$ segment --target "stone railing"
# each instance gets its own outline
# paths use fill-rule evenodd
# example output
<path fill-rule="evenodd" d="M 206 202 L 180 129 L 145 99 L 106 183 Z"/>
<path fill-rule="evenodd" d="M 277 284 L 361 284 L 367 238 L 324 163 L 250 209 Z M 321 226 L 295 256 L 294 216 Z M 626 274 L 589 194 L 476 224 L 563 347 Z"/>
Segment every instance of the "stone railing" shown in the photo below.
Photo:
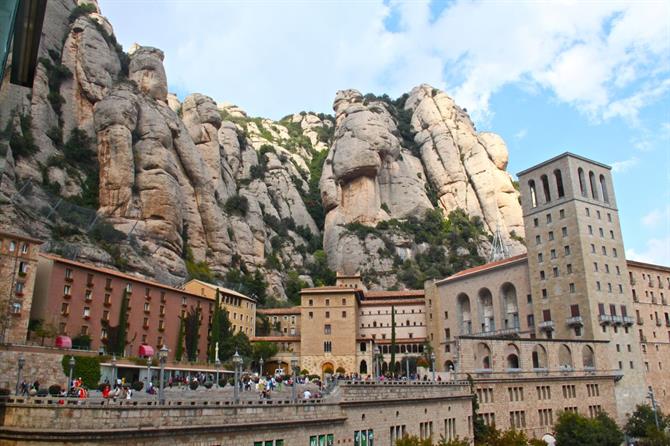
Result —
<path fill-rule="evenodd" d="M 483 380 L 524 379 L 543 379 L 547 378 L 586 377 L 592 377 L 596 376 L 601 377 L 616 376 L 616 370 L 596 370 L 595 368 L 575 369 L 567 368 L 555 369 L 550 370 L 543 368 L 529 370 L 515 369 L 511 369 L 503 372 L 486 369 L 476 370 L 472 373 L 454 373 L 455 379 L 467 379 L 468 375 L 476 379 Z"/>
<path fill-rule="evenodd" d="M 393 381 L 340 381 L 339 392 L 340 401 L 349 403 L 354 402 L 389 401 L 416 400 L 441 399 L 459 397 L 470 397 L 468 381 L 459 380 L 445 381 Z"/>

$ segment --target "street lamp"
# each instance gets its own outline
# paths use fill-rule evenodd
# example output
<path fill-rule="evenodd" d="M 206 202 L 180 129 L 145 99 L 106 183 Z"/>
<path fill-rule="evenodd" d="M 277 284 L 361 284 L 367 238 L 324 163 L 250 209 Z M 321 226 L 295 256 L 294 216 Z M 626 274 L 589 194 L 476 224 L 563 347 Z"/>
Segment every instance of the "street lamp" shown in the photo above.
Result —
<path fill-rule="evenodd" d="M 154 357 L 151 356 L 147 357 L 147 391 L 152 381 L 151 378 L 151 367 L 153 358 Z"/>
<path fill-rule="evenodd" d="M 68 389 L 72 387 L 73 385 L 73 373 L 75 365 L 75 360 L 74 356 L 71 356 L 69 362 L 69 380 Z"/>
<path fill-rule="evenodd" d="M 221 362 L 219 358 L 217 356 L 215 360 L 216 378 L 216 387 L 219 388 L 219 372 L 221 364 Z"/>
<path fill-rule="evenodd" d="M 660 429 L 659 424 L 659 422 L 657 412 L 656 402 L 654 394 L 653 389 L 650 385 L 648 388 L 648 392 L 647 396 L 651 401 L 652 405 L 652 409 L 654 413 L 655 424 L 656 424 L 657 429 Z"/>
<path fill-rule="evenodd" d="M 160 371 L 159 380 L 160 378 L 159 387 L 159 402 L 162 406 L 165 404 L 164 385 L 164 370 L 168 355 L 169 350 L 164 344 L 160 349 L 158 353 L 160 367 Z"/>
<path fill-rule="evenodd" d="M 380 350 L 378 346 L 375 346 L 373 350 L 374 357 L 373 358 L 374 371 L 375 375 L 375 379 L 378 379 L 379 375 L 379 360 Z"/>
<path fill-rule="evenodd" d="M 264 362 L 263 357 L 260 357 L 259 364 L 259 376 L 262 377 L 263 375 L 263 366 Z"/>
<path fill-rule="evenodd" d="M 242 359 L 237 350 L 233 356 L 233 363 L 235 368 L 234 379 L 234 399 L 236 403 L 239 403 L 239 380 L 240 370 Z"/>
<path fill-rule="evenodd" d="M 21 380 L 22 370 L 25 365 L 25 359 L 22 352 L 20 352 L 18 358 L 18 366 L 17 377 L 16 391 L 15 393 L 17 397 L 19 394 L 19 389 Z"/>
<path fill-rule="evenodd" d="M 406 369 L 406 373 L 407 381 L 411 380 L 410 379 L 410 370 L 409 357 L 405 357 Z"/>
<path fill-rule="evenodd" d="M 435 367 L 435 353 L 433 352 L 432 351 L 430 355 L 432 370 L 432 380 L 435 381 L 436 379 L 435 374 L 436 376 Z"/>
<path fill-rule="evenodd" d="M 115 355 L 116 354 L 114 354 L 111 360 L 112 372 L 112 387 L 115 388 L 116 386 L 116 379 L 117 371 L 116 369 L 117 365 L 117 361 Z"/>
<path fill-rule="evenodd" d="M 296 382 L 297 378 L 298 360 L 294 353 L 292 353 L 291 360 L 292 375 L 293 379 L 292 380 L 292 401 L 295 402 L 296 400 Z"/>

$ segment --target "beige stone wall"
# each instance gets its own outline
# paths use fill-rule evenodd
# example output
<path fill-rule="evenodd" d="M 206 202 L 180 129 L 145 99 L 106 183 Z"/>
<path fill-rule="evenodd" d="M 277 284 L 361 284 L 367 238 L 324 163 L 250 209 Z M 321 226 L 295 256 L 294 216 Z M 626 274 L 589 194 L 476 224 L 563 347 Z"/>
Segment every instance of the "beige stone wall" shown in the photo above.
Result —
<path fill-rule="evenodd" d="M 0 233 L 0 342 L 18 344 L 23 344 L 27 341 L 28 327 L 32 305 L 32 299 L 37 268 L 37 261 L 39 242 L 10 234 Z"/>
<path fill-rule="evenodd" d="M 25 365 L 22 371 L 22 380 L 32 383 L 38 380 L 42 388 L 54 384 L 58 384 L 65 387 L 68 377 L 64 374 L 62 366 L 63 351 L 54 351 L 50 349 L 29 348 L 20 351 L 2 347 L 0 350 L 0 388 L 6 388 L 10 390 L 12 394 L 14 393 L 18 376 L 18 362 L 19 354 L 22 353 L 25 360 Z"/>
<path fill-rule="evenodd" d="M 76 404 L 64 406 L 54 404 L 8 404 L 5 409 L 5 427 L 12 428 L 12 439 L 2 440 L 1 445 L 37 445 L 52 441 L 82 441 L 86 444 L 151 444 L 222 444 L 234 446 L 249 445 L 256 441 L 283 439 L 286 446 L 309 444 L 310 435 L 333 434 L 335 444 L 352 444 L 355 431 L 373 430 L 376 444 L 391 445 L 390 432 L 396 426 L 403 427 L 407 434 L 416 435 L 420 434 L 420 423 L 432 424 L 434 440 L 445 434 L 446 420 L 453 420 L 457 435 L 464 437 L 470 436 L 468 419 L 471 414 L 471 403 L 468 386 L 443 384 L 414 385 L 390 384 L 375 384 L 341 385 L 338 391 L 340 402 L 325 404 L 292 404 L 276 401 L 271 404 L 253 404 L 236 407 L 224 405 L 222 401 L 179 406 L 173 402 L 168 408 L 157 406 L 108 404 Z M 95 425 L 95 430 L 81 431 Z"/>
<path fill-rule="evenodd" d="M 670 408 L 670 381 L 668 374 L 670 367 L 670 268 L 636 262 L 628 262 L 629 282 L 633 293 L 636 325 L 633 327 L 641 347 L 647 386 L 651 386 L 658 403 L 665 412 Z"/>
<path fill-rule="evenodd" d="M 358 329 L 360 338 L 381 340 L 384 339 L 391 339 L 391 308 L 393 302 L 364 303 L 360 307 Z M 415 338 L 422 339 L 426 338 L 426 320 L 425 305 L 422 298 L 420 300 L 405 302 L 400 302 L 395 305 L 395 311 L 396 337 L 399 339 L 411 339 Z"/>
<path fill-rule="evenodd" d="M 220 293 L 221 305 L 229 314 L 232 329 L 236 332 L 243 332 L 249 337 L 255 336 L 256 303 L 253 299 L 222 287 L 218 287 Z M 217 286 L 193 279 L 184 285 L 184 289 L 189 292 L 198 295 L 203 296 L 211 300 L 215 300 Z"/>

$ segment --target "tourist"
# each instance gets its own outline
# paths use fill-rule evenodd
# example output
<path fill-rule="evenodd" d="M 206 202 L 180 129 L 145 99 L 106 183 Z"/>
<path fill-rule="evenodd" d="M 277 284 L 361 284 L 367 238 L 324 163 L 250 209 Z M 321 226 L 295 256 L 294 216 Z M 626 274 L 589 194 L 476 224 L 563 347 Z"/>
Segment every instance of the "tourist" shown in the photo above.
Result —
<path fill-rule="evenodd" d="M 103 388 L 102 392 L 102 396 L 104 399 L 108 399 L 110 396 L 110 387 L 107 383 Z"/>
<path fill-rule="evenodd" d="M 311 391 L 310 393 L 309 389 L 305 389 L 304 393 L 303 394 L 303 399 L 308 400 L 311 398 Z"/>

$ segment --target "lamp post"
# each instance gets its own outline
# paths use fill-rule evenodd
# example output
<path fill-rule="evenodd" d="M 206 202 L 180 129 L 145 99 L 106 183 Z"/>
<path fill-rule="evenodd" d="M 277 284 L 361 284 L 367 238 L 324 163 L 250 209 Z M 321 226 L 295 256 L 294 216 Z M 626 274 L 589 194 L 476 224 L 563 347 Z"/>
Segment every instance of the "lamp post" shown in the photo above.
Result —
<path fill-rule="evenodd" d="M 115 388 L 116 386 L 116 379 L 117 371 L 116 369 L 117 365 L 117 361 L 115 355 L 116 354 L 114 354 L 111 360 L 112 372 L 112 387 Z"/>
<path fill-rule="evenodd" d="M 221 364 L 221 362 L 219 358 L 217 356 L 215 360 L 216 378 L 216 387 L 219 388 L 219 372 Z"/>
<path fill-rule="evenodd" d="M 296 384 L 297 378 L 298 360 L 295 355 L 295 353 L 293 353 L 291 357 L 292 379 L 292 401 L 296 403 L 296 392 L 297 388 Z"/>
<path fill-rule="evenodd" d="M 17 397 L 19 395 L 19 391 L 23 367 L 25 366 L 25 359 L 22 352 L 20 352 L 18 358 L 18 368 L 17 375 L 16 391 L 15 393 Z"/>
<path fill-rule="evenodd" d="M 72 387 L 73 383 L 73 373 L 75 365 L 75 360 L 74 356 L 71 356 L 69 362 L 69 378 L 68 389 Z"/>
<path fill-rule="evenodd" d="M 263 368 L 264 362 L 263 357 L 260 357 L 259 364 L 259 377 L 262 377 L 263 375 Z"/>
<path fill-rule="evenodd" d="M 162 406 L 165 404 L 164 385 L 164 370 L 168 355 L 169 350 L 164 344 L 160 349 L 158 353 L 159 359 L 160 371 L 159 380 L 160 378 L 159 387 L 159 402 Z"/>
<path fill-rule="evenodd" d="M 151 366 L 153 358 L 154 357 L 149 356 L 148 358 L 147 356 L 147 388 L 148 390 L 150 383 L 151 385 Z"/>
<path fill-rule="evenodd" d="M 239 403 L 239 379 L 240 369 L 239 371 L 241 365 L 242 359 L 236 349 L 234 356 L 233 357 L 233 361 L 235 370 L 234 377 L 234 397 L 235 403 Z"/>
<path fill-rule="evenodd" d="M 435 353 L 433 352 L 431 352 L 430 357 L 431 361 L 432 373 L 432 380 L 435 381 L 436 379 L 435 374 L 436 376 L 435 367 Z"/>
<path fill-rule="evenodd" d="M 650 399 L 652 404 L 652 408 L 654 415 L 655 422 L 657 429 L 660 429 L 659 424 L 659 422 L 657 412 L 656 402 L 654 394 L 653 389 L 650 385 L 648 388 L 648 393 L 646 397 Z"/>
<path fill-rule="evenodd" d="M 375 346 L 373 350 L 373 356 L 374 354 L 373 361 L 374 369 L 375 379 L 378 379 L 379 375 L 379 360 L 380 350 L 378 346 Z"/>
<path fill-rule="evenodd" d="M 406 375 L 408 382 L 410 379 L 410 370 L 409 357 L 405 357 L 406 369 Z"/>

